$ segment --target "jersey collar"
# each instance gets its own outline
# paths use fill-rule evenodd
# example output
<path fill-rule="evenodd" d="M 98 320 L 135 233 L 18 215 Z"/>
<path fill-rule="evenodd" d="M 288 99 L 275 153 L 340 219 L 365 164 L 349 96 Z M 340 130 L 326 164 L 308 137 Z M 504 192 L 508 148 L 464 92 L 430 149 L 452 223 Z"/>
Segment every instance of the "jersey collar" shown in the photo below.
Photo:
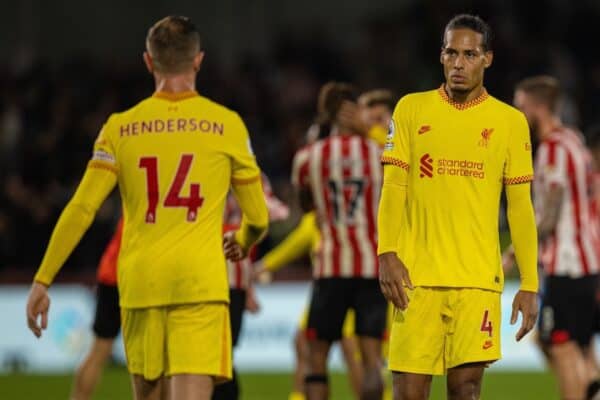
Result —
<path fill-rule="evenodd" d="M 172 93 L 159 91 L 153 93 L 152 97 L 157 98 L 164 99 L 170 101 L 179 101 L 198 96 L 198 91 L 188 91 L 176 93 Z"/>
<path fill-rule="evenodd" d="M 462 111 L 476 106 L 484 102 L 489 96 L 487 91 L 484 87 L 481 94 L 476 98 L 468 102 L 464 103 L 458 103 L 452 100 L 448 95 L 445 90 L 445 86 L 443 83 L 438 90 L 438 92 L 441 97 L 443 101 L 449 104 L 455 108 Z"/>

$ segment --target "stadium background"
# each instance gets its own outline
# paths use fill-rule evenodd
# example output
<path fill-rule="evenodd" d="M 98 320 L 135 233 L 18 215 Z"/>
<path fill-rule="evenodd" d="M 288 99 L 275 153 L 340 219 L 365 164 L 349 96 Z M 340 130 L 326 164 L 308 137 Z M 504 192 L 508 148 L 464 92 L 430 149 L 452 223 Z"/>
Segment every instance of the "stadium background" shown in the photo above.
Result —
<path fill-rule="evenodd" d="M 275 245 L 300 217 L 288 183 L 291 160 L 314 117 L 317 89 L 329 79 L 351 81 L 364 90 L 383 87 L 393 89 L 397 95 L 439 86 L 443 77 L 438 60 L 441 32 L 446 21 L 457 12 L 473 12 L 485 18 L 495 31 L 495 62 L 486 75 L 486 86 L 492 95 L 510 103 L 515 82 L 531 74 L 547 73 L 558 77 L 567 91 L 562 108 L 564 119 L 587 131 L 600 122 L 600 56 L 594 47 L 600 35 L 600 3 L 594 0 L 530 2 L 507 0 L 476 1 L 392 0 L 319 0 L 183 1 L 134 0 L 125 3 L 113 0 L 99 2 L 23 0 L 3 3 L 0 34 L 0 142 L 0 284 L 0 399 L 30 399 L 39 389 L 46 399 L 66 399 L 69 388 L 69 373 L 85 348 L 93 302 L 93 286 L 97 262 L 119 215 L 118 195 L 112 196 L 57 279 L 64 287 L 53 290 L 56 297 L 65 295 L 63 314 L 58 299 L 53 305 L 51 319 L 52 334 L 37 344 L 26 330 L 23 310 L 26 290 L 41 257 L 55 221 L 82 174 L 91 153 L 91 146 L 101 125 L 111 112 L 125 109 L 152 93 L 153 83 L 141 60 L 147 27 L 166 14 L 190 15 L 200 29 L 206 56 L 198 81 L 199 92 L 238 111 L 248 125 L 259 163 L 272 180 L 277 195 L 293 207 L 291 220 L 275 225 L 261 251 Z M 276 286 L 260 290 L 264 318 L 270 321 L 271 330 L 254 329 L 265 325 L 265 321 L 248 319 L 241 349 L 263 346 L 276 336 L 283 352 L 291 352 L 291 338 L 285 339 L 296 314 L 282 326 L 272 305 L 290 297 L 295 307 L 301 307 L 307 288 L 298 282 L 309 276 L 307 259 L 276 275 Z M 484 384 L 484 396 L 489 399 L 556 399 L 553 380 L 544 372 L 538 356 L 529 343 L 515 351 L 526 357 L 492 370 Z M 286 359 L 265 366 L 260 355 L 243 360 L 244 399 L 283 399 L 291 382 L 287 372 L 291 366 Z M 129 397 L 129 388 L 123 368 L 116 366 L 108 371 L 96 399 L 119 399 Z M 349 398 L 343 376 L 337 372 L 333 398 Z M 505 347 L 514 332 L 506 325 Z M 43 364 L 55 351 L 59 361 Z"/>

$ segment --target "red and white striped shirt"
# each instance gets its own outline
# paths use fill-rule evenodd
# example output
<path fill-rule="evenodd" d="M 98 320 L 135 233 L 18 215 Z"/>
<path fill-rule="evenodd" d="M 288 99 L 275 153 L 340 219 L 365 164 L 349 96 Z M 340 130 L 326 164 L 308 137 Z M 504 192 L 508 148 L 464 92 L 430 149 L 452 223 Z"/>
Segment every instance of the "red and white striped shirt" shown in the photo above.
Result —
<path fill-rule="evenodd" d="M 541 245 L 541 260 L 548 275 L 576 278 L 600 272 L 600 238 L 598 234 L 597 216 L 594 210 L 593 188 L 594 184 L 592 156 L 577 132 L 561 127 L 541 144 L 536 156 L 535 167 L 534 194 L 537 215 L 542 214 L 546 195 L 552 186 L 562 186 L 563 194 L 558 223 L 554 233 Z"/>
<path fill-rule="evenodd" d="M 237 262 L 227 261 L 229 287 L 235 289 L 245 289 L 250 285 L 253 258 L 251 253 L 247 258 Z M 274 195 L 272 189 L 271 185 L 266 175 L 262 174 L 262 184 L 269 214 L 270 222 L 284 220 L 289 216 L 289 208 Z M 238 229 L 241 222 L 242 213 L 232 193 L 230 191 L 226 203 L 224 221 L 224 232 Z"/>
<path fill-rule="evenodd" d="M 313 272 L 314 278 L 351 277 L 374 278 L 378 276 L 376 219 L 381 187 L 382 173 L 380 162 L 381 150 L 375 142 L 360 136 L 349 136 L 341 135 L 328 137 L 302 149 L 295 155 L 292 176 L 292 183 L 296 188 L 306 187 L 311 191 L 317 213 L 322 238 L 321 251 L 314 261 Z"/>

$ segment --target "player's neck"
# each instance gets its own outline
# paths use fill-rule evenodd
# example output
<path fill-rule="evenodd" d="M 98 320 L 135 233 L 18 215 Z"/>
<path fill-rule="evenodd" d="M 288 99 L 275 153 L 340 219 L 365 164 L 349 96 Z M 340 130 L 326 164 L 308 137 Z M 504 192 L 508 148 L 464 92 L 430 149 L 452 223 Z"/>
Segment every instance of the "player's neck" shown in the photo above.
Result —
<path fill-rule="evenodd" d="M 482 83 L 478 85 L 470 91 L 467 92 L 463 91 L 454 91 L 450 88 L 448 84 L 444 85 L 444 89 L 449 99 L 456 103 L 467 103 L 477 98 L 483 94 L 485 90 Z"/>
<path fill-rule="evenodd" d="M 163 75 L 155 74 L 155 88 L 156 92 L 173 93 L 181 93 L 194 91 L 196 90 L 195 85 L 196 74 L 192 72 L 192 73 L 172 75 Z"/>
<path fill-rule="evenodd" d="M 538 129 L 540 136 L 541 140 L 544 140 L 557 131 L 563 125 L 561 120 L 558 116 L 550 114 L 547 117 L 538 119 Z"/>

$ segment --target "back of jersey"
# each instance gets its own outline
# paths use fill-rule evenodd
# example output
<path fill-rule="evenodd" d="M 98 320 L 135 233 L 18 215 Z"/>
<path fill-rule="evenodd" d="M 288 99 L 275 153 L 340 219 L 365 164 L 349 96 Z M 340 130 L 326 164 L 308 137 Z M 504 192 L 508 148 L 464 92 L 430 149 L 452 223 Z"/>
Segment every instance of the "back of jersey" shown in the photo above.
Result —
<path fill-rule="evenodd" d="M 378 274 L 376 247 L 376 219 L 380 193 L 382 174 L 380 163 L 380 149 L 374 141 L 358 136 L 334 136 L 321 140 L 300 151 L 296 157 L 293 180 L 297 185 L 310 187 L 315 205 L 322 237 L 321 255 L 315 260 L 315 278 L 347 277 L 375 278 Z"/>
<path fill-rule="evenodd" d="M 228 301 L 226 269 L 222 248 L 222 219 L 226 197 L 231 182 L 243 183 L 260 179 L 260 173 L 252 153 L 246 128 L 237 114 L 193 92 L 171 95 L 159 92 L 124 113 L 111 115 L 97 140 L 91 166 L 114 168 L 117 172 L 125 223 L 118 272 L 122 307 L 132 308 L 208 301 Z"/>

